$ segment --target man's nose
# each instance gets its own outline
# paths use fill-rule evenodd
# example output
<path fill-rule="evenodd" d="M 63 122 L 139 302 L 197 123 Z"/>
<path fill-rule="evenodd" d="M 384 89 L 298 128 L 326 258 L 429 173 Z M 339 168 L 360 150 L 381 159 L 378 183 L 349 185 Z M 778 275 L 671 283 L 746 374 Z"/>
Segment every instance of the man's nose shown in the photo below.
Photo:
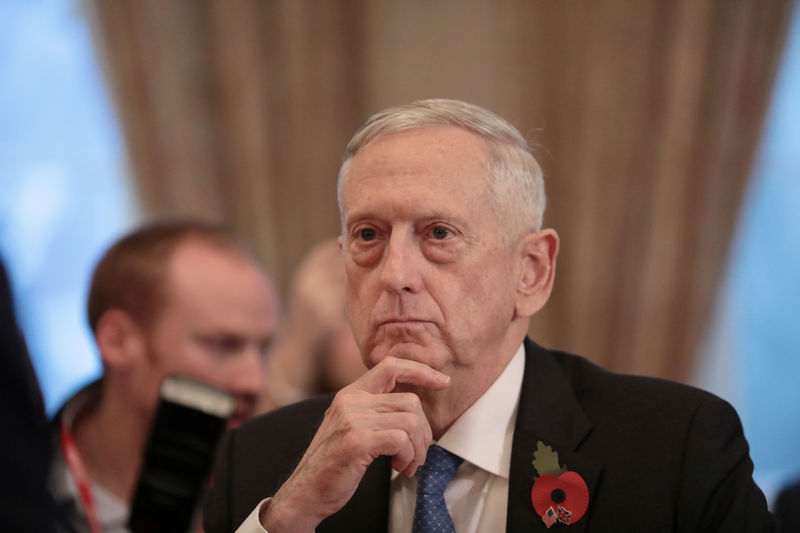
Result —
<path fill-rule="evenodd" d="M 228 385 L 229 390 L 237 395 L 251 397 L 260 395 L 263 391 L 265 384 L 265 367 L 264 358 L 258 346 L 250 346 L 240 355 L 236 370 L 230 377 Z"/>
<path fill-rule="evenodd" d="M 418 246 L 411 232 L 395 232 L 390 236 L 381 265 L 381 281 L 388 290 L 398 293 L 407 292 L 416 293 L 421 289 L 420 260 Z"/>

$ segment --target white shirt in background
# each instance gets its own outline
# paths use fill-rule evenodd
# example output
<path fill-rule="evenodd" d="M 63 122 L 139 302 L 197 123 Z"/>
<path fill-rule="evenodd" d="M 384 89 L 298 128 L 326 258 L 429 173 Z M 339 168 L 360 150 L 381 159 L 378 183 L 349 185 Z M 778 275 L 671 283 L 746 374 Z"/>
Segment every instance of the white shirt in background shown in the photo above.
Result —
<path fill-rule="evenodd" d="M 513 358 L 501 374 L 484 394 L 458 418 L 436 444 L 464 459 L 445 491 L 445 501 L 458 533 L 494 533 L 505 531 L 506 526 L 508 495 L 508 485 L 512 443 L 525 363 L 525 348 L 521 344 Z M 393 471 L 390 490 L 389 533 L 408 533 L 412 527 L 417 485 L 417 477 L 407 478 Z"/>

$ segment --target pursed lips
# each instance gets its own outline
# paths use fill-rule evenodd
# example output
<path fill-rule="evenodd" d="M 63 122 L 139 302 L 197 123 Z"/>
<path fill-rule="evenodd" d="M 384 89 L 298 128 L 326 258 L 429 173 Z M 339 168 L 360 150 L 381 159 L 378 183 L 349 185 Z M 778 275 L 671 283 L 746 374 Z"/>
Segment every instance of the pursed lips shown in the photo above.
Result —
<path fill-rule="evenodd" d="M 385 319 L 378 322 L 378 327 L 386 325 L 412 325 L 416 324 L 433 323 L 429 320 L 418 319 L 414 318 L 391 318 L 389 319 Z"/>
<path fill-rule="evenodd" d="M 434 321 L 414 318 L 392 318 L 379 321 L 374 330 L 375 335 L 380 338 L 394 342 L 417 342 L 421 336 L 427 336 L 430 332 L 432 326 L 436 327 Z"/>

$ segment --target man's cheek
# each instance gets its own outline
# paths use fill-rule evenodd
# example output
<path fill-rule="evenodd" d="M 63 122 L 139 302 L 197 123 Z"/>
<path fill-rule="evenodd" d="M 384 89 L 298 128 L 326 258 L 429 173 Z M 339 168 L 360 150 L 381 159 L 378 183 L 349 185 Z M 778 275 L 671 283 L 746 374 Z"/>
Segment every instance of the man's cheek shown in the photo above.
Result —
<path fill-rule="evenodd" d="M 372 345 L 364 351 L 362 351 L 362 359 L 366 367 L 371 368 L 381 362 L 388 354 L 388 346 L 381 344 L 377 345 Z"/>
<path fill-rule="evenodd" d="M 354 338 L 362 360 L 366 367 L 370 368 L 377 363 L 373 354 L 376 345 L 374 336 L 374 332 L 369 331 L 365 326 L 359 327 L 353 322 L 354 326 L 352 328 Z"/>

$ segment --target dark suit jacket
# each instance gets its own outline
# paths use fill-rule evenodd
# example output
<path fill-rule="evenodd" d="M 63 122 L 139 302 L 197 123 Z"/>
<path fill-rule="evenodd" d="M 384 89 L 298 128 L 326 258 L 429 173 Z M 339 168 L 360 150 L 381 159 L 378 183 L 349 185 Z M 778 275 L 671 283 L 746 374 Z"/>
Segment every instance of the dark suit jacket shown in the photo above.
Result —
<path fill-rule="evenodd" d="M 577 356 L 547 350 L 526 339 L 526 365 L 512 449 L 507 520 L 507 532 L 549 531 L 531 504 L 531 490 L 536 474 L 532 461 L 538 440 L 553 447 L 563 465 L 581 475 L 588 485 L 591 500 L 585 516 L 570 526 L 555 524 L 555 531 L 566 527 L 573 532 L 695 532 L 749 532 L 774 531 L 774 518 L 768 513 L 765 498 L 752 479 L 752 464 L 739 419 L 731 406 L 722 400 L 695 388 L 658 379 L 620 375 L 608 372 Z M 206 502 L 205 527 L 207 533 L 233 532 L 263 498 L 272 495 L 289 476 L 311 440 L 332 397 L 323 397 L 292 405 L 255 419 L 226 435 L 215 471 L 215 485 Z M 389 496 L 390 464 L 384 456 L 371 465 L 352 499 L 344 508 L 318 525 L 317 532 L 375 532 L 387 530 Z"/>
<path fill-rule="evenodd" d="M 0 531 L 29 532 L 41 533 L 54 530 L 55 518 L 55 506 L 46 489 L 49 460 L 49 438 L 43 401 L 38 387 L 38 383 L 21 334 L 16 324 L 9 285 L 3 267 L 0 263 L 0 424 L 3 434 L 0 440 Z"/>
<path fill-rule="evenodd" d="M 781 490 L 777 498 L 775 505 L 775 515 L 779 521 L 782 533 L 800 533 L 800 478 L 794 482 Z"/>

